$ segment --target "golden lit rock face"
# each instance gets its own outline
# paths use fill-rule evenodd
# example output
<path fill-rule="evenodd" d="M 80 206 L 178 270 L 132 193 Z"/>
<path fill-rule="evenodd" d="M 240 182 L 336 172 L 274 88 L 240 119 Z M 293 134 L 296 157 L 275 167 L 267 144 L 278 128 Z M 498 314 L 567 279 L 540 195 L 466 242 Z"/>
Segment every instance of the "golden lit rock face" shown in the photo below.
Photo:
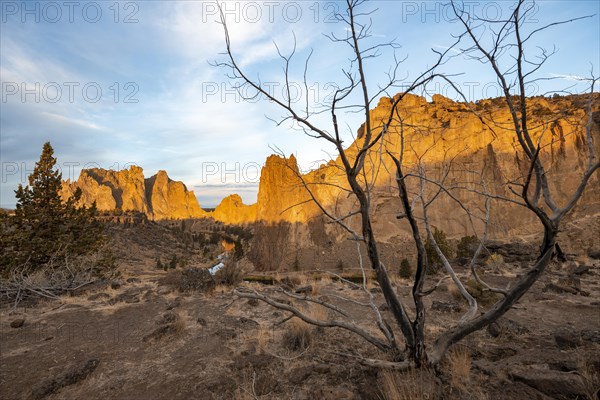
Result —
<path fill-rule="evenodd" d="M 467 207 L 482 208 L 483 198 L 472 191 L 482 189 L 478 184 L 484 179 L 492 195 L 513 196 L 505 182 L 521 177 L 527 172 L 528 164 L 519 148 L 509 111 L 502 99 L 491 99 L 469 104 L 456 102 L 436 94 L 429 103 L 421 96 L 407 95 L 400 104 L 403 132 L 398 121 L 392 123 L 382 145 L 374 146 L 369 152 L 365 166 L 365 178 L 374 184 L 373 197 L 373 216 L 380 238 L 390 237 L 407 228 L 394 217 L 402 208 L 398 199 L 394 165 L 386 150 L 399 156 L 401 132 L 405 139 L 403 162 L 405 173 L 414 173 L 417 162 L 422 157 L 428 178 L 438 180 L 446 167 L 450 170 L 446 182 L 447 187 L 463 187 L 453 192 Z M 269 223 L 282 221 L 306 223 L 322 212 L 312 201 L 305 185 L 311 190 L 313 196 L 336 215 L 341 216 L 354 208 L 353 199 L 343 190 L 348 188 L 339 158 L 304 175 L 300 180 L 294 155 L 287 159 L 275 155 L 269 157 L 262 171 L 257 206 L 257 220 Z M 585 132 L 587 96 L 569 96 L 556 98 L 532 98 L 528 100 L 530 115 L 529 129 L 535 141 L 539 140 L 542 146 L 541 159 L 549 165 L 548 174 L 557 201 L 562 205 L 580 180 L 587 154 Z M 507 236 L 515 232 L 526 233 L 538 231 L 534 216 L 522 207 L 504 202 L 493 202 L 491 233 L 497 236 Z M 448 196 L 441 196 L 429 210 L 431 222 L 451 235 L 472 234 L 468 219 Z M 589 215 L 600 212 L 600 180 L 596 173 L 579 205 L 579 210 Z M 377 107 L 370 112 L 373 135 L 377 134 L 390 114 L 392 101 L 382 97 Z M 593 103 L 596 152 L 600 153 L 599 123 L 600 95 L 596 94 Z M 358 138 L 347 150 L 348 157 L 352 162 L 364 139 L 364 126 L 357 133 Z M 406 182 L 413 193 L 418 192 L 418 179 L 409 177 Z M 428 189 L 432 191 L 436 188 L 430 184 Z"/>
<path fill-rule="evenodd" d="M 66 199 L 72 195 L 78 187 L 82 190 L 81 204 L 89 206 L 95 201 L 99 211 L 111 211 L 117 209 L 125 211 L 135 211 L 145 213 L 151 220 L 197 218 L 206 216 L 206 212 L 201 209 L 193 192 L 188 190 L 182 182 L 171 181 L 164 170 L 145 180 L 142 168 L 133 165 L 129 170 L 116 171 L 100 169 L 94 169 L 82 170 L 79 179 L 72 183 L 68 181 L 64 182 L 61 193 L 62 198 Z"/>
<path fill-rule="evenodd" d="M 165 171 L 160 170 L 157 174 L 146 180 L 146 194 L 152 214 L 155 220 L 166 219 L 180 219 L 204 217 L 207 213 L 201 209 L 193 192 L 188 190 L 186 186 L 181 182 L 171 180 Z"/>
<path fill-rule="evenodd" d="M 236 243 L 225 240 L 221 240 L 220 243 L 223 250 L 223 251 L 228 252 L 230 252 L 234 250 L 235 248 L 235 244 Z"/>
<path fill-rule="evenodd" d="M 234 194 L 224 198 L 221 202 L 215 209 L 211 215 L 214 219 L 229 224 L 242 224 L 255 222 L 257 218 L 257 204 L 249 205 L 245 205 L 239 195 Z"/>
<path fill-rule="evenodd" d="M 375 228 L 380 239 L 385 240 L 409 229 L 404 222 L 394 218 L 402 209 L 398 196 L 394 165 L 386 151 L 399 155 L 401 133 L 405 140 L 403 163 L 405 173 L 414 173 L 420 158 L 429 178 L 438 180 L 444 171 L 449 168 L 446 186 L 458 188 L 452 193 L 468 207 L 482 209 L 484 199 L 472 191 L 484 179 L 492 195 L 513 196 L 506 183 L 527 174 L 528 165 L 516 139 L 510 114 L 503 99 L 489 99 L 473 103 L 455 102 L 440 95 L 433 95 L 431 103 L 421 96 L 407 95 L 398 106 L 402 124 L 395 120 L 381 143 L 371 148 L 365 163 L 365 177 L 372 185 L 372 209 Z M 68 197 L 79 186 L 83 192 L 82 203 L 89 205 L 95 200 L 100 210 L 111 210 L 117 208 L 144 212 L 152 219 L 213 217 L 217 220 L 230 224 L 261 222 L 268 224 L 283 222 L 307 224 L 323 213 L 312 201 L 312 196 L 336 216 L 343 216 L 356 208 L 355 199 L 347 193 L 348 185 L 339 158 L 301 176 L 294 155 L 287 158 L 271 155 L 262 169 L 257 204 L 245 205 L 237 194 L 226 197 L 212 214 L 202 211 L 194 195 L 183 183 L 171 181 L 164 170 L 146 180 L 140 167 L 117 172 L 98 169 L 84 170 L 77 182 L 63 184 L 63 198 Z M 528 98 L 530 114 L 529 129 L 534 139 L 542 144 L 541 159 L 550 166 L 547 172 L 557 202 L 562 205 L 578 183 L 587 160 L 585 130 L 588 96 L 569 96 L 554 98 Z M 499 237 L 538 232 L 534 216 L 522 207 L 510 203 L 493 201 L 491 234 Z M 428 211 L 432 224 L 454 236 L 472 234 L 468 219 L 448 196 L 441 196 Z M 600 214 L 600 174 L 594 174 L 577 209 L 578 216 Z M 379 133 L 391 110 L 392 99 L 382 98 L 370 114 L 373 136 Z M 595 137 L 596 154 L 600 154 L 600 94 L 596 93 L 593 102 L 593 133 Z M 362 126 L 357 133 L 358 139 L 347 148 L 347 155 L 352 163 L 364 140 L 365 132 Z M 408 176 L 406 181 L 411 192 L 418 192 L 418 179 Z M 347 221 L 358 228 L 358 221 L 354 218 Z M 436 189 L 430 184 L 428 190 Z"/>

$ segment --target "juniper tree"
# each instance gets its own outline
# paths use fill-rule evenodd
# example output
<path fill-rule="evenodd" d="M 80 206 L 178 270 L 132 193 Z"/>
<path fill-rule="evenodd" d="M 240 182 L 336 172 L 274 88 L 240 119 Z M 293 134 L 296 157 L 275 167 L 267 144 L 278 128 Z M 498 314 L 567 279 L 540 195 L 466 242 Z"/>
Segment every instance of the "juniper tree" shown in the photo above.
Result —
<path fill-rule="evenodd" d="M 3 252 L 0 265 L 4 273 L 13 268 L 22 266 L 26 263 L 35 269 L 47 263 L 53 258 L 60 258 L 66 255 L 76 256 L 96 251 L 103 240 L 103 225 L 98 221 L 95 203 L 90 207 L 78 206 L 82 194 L 79 187 L 67 201 L 61 200 L 62 174 L 56 166 L 57 161 L 52 145 L 48 142 L 43 145 L 41 156 L 28 180 L 28 186 L 19 185 L 16 191 L 17 202 L 14 218 L 6 218 L 1 241 Z"/>

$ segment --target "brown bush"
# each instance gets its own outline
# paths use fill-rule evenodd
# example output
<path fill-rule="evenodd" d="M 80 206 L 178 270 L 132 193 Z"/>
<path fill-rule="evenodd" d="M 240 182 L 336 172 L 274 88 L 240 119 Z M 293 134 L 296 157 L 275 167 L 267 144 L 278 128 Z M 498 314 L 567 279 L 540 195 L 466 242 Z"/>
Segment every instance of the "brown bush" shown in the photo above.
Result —
<path fill-rule="evenodd" d="M 215 282 L 219 285 L 232 286 L 237 286 L 242 282 L 243 278 L 243 272 L 236 262 L 230 261 L 226 261 L 224 267 L 215 273 L 214 278 Z"/>
<path fill-rule="evenodd" d="M 287 328 L 283 334 L 282 343 L 286 349 L 294 351 L 303 350 L 307 348 L 310 344 L 312 336 L 312 328 L 305 322 L 294 318 L 290 323 L 287 324 Z"/>

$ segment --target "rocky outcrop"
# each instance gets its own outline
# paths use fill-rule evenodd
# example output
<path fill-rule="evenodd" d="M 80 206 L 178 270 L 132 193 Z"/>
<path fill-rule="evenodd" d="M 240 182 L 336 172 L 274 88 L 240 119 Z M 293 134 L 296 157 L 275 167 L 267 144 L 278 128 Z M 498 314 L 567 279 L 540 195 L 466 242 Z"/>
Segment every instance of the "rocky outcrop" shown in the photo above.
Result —
<path fill-rule="evenodd" d="M 183 183 L 169 179 L 165 171 L 160 171 L 150 178 L 145 179 L 142 168 L 132 165 L 128 170 L 114 171 L 95 168 L 82 170 L 77 182 L 64 181 L 61 193 L 61 198 L 66 199 L 73 195 L 78 188 L 82 190 L 81 205 L 90 206 L 95 200 L 98 211 L 109 211 L 116 210 L 141 212 L 153 220 L 195 218 L 205 217 L 206 213 L 201 209 L 193 192 L 188 190 Z"/>
<path fill-rule="evenodd" d="M 257 219 L 257 204 L 249 205 L 245 205 L 239 195 L 234 194 L 224 198 L 211 214 L 214 219 L 229 224 L 243 224 L 255 222 Z"/>
<path fill-rule="evenodd" d="M 493 196 L 514 197 L 507 182 L 520 179 L 527 171 L 528 166 L 511 129 L 512 118 L 502 99 L 489 99 L 474 103 L 455 102 L 440 95 L 434 95 L 430 103 L 420 96 L 407 95 L 399 105 L 399 113 L 402 117 L 405 142 L 403 161 L 407 173 L 413 172 L 420 157 L 427 153 L 425 167 L 429 178 L 436 180 L 447 171 L 446 185 L 456 187 L 452 193 L 469 207 L 482 209 L 482 196 L 476 193 L 483 191 L 482 181 Z M 341 215 L 354 208 L 353 199 L 346 191 L 348 187 L 339 157 L 303 175 L 299 172 L 294 155 L 287 158 L 270 156 L 262 170 L 257 207 L 257 220 L 269 223 L 284 221 L 292 223 L 306 223 L 323 212 L 310 201 L 312 196 L 317 199 L 333 214 Z M 530 118 L 529 130 L 535 141 L 539 140 L 542 147 L 541 157 L 550 167 L 547 173 L 557 202 L 564 204 L 580 180 L 587 158 L 585 135 L 587 96 L 570 96 L 553 98 L 529 98 Z M 365 176 L 374 187 L 372 192 L 374 216 L 378 237 L 385 239 L 407 229 L 403 221 L 396 220 L 395 215 L 402 209 L 397 194 L 394 165 L 390 157 L 385 157 L 386 151 L 397 155 L 400 151 L 400 128 L 396 122 L 389 127 L 384 146 L 375 146 L 370 150 L 365 162 Z M 491 236 L 504 238 L 514 234 L 527 234 L 539 231 L 534 215 L 522 207 L 506 202 L 493 202 Z M 451 235 L 460 237 L 471 233 L 469 220 L 450 196 L 441 196 L 429 210 L 429 218 L 434 225 Z M 597 173 L 591 180 L 578 208 L 582 214 L 591 215 L 600 211 L 600 179 Z M 392 99 L 383 97 L 370 115 L 373 132 L 379 132 L 391 111 Z M 358 138 L 345 152 L 352 163 L 364 139 L 364 126 L 357 131 Z M 595 93 L 593 133 L 597 138 L 600 134 L 600 95 Z M 418 190 L 416 178 L 406 178 L 409 189 L 414 193 Z M 596 140 L 597 155 L 600 151 L 600 140 Z M 435 191 L 436 187 L 429 183 L 429 191 Z"/>
<path fill-rule="evenodd" d="M 454 239 L 473 234 L 472 223 L 480 233 L 483 227 L 481 220 L 485 198 L 480 194 L 487 190 L 493 196 L 518 200 L 513 191 L 520 191 L 518 184 L 528 172 L 528 164 L 518 144 L 512 125 L 512 118 L 503 99 L 488 99 L 475 103 L 456 102 L 436 94 L 430 102 L 421 96 L 407 95 L 399 105 L 404 141 L 403 165 L 405 173 L 415 174 L 421 156 L 428 179 L 436 181 L 446 174 L 445 186 L 452 191 L 453 197 L 441 194 L 428 210 L 430 223 Z M 270 156 L 262 170 L 258 197 L 256 238 L 261 238 L 261 243 L 252 249 L 254 263 L 264 269 L 275 269 L 286 264 L 292 268 L 299 253 L 287 254 L 291 249 L 312 248 L 348 237 L 347 233 L 331 224 L 324 224 L 326 241 L 312 241 L 307 227 L 323 213 L 311 200 L 314 196 L 331 215 L 344 216 L 356 209 L 356 200 L 349 192 L 340 157 L 301 175 L 294 157 Z M 529 131 L 535 141 L 541 143 L 540 157 L 548 167 L 547 174 L 555 201 L 564 206 L 580 181 L 587 162 L 588 152 L 585 136 L 589 95 L 548 98 L 541 97 L 528 99 L 530 114 Z M 365 160 L 364 174 L 359 179 L 367 179 L 372 186 L 371 197 L 373 225 L 378 241 L 392 245 L 394 263 L 398 262 L 398 249 L 402 248 L 402 257 L 412 257 L 410 228 L 406 220 L 395 218 L 402 210 L 395 179 L 395 167 L 387 152 L 398 155 L 401 150 L 401 129 L 398 122 L 392 122 L 382 146 L 371 147 Z M 588 186 L 575 211 L 570 214 L 560 238 L 561 244 L 569 253 L 600 247 L 599 239 L 586 231 L 594 232 L 594 221 L 600 213 L 600 174 L 596 173 L 590 180 Z M 510 202 L 493 200 L 488 237 L 503 240 L 515 238 L 536 241 L 541 227 L 535 216 L 524 207 Z M 390 115 L 393 99 L 382 98 L 377 107 L 370 111 L 372 132 L 379 132 Z M 600 94 L 595 93 L 593 103 L 592 133 L 595 138 L 596 154 L 600 154 Z M 345 151 L 351 164 L 364 141 L 364 126 L 357 130 L 357 139 Z M 419 193 L 419 179 L 409 175 L 406 180 L 410 194 Z M 345 219 L 346 224 L 360 232 L 360 220 L 356 216 Z M 455 200 L 459 200 L 477 215 L 469 218 Z M 438 187 L 430 182 L 425 186 L 429 199 Z M 329 248 L 319 249 L 319 263 L 327 256 Z"/>
<path fill-rule="evenodd" d="M 405 146 L 402 154 L 407 184 L 411 193 L 418 193 L 418 179 L 411 176 L 423 154 L 428 178 L 437 180 L 446 173 L 445 185 L 452 188 L 453 198 L 442 194 L 429 209 L 430 222 L 454 238 L 472 234 L 471 221 L 480 225 L 478 218 L 469 219 L 454 200 L 459 199 L 467 207 L 481 212 L 483 204 L 482 192 L 484 188 L 497 197 L 514 197 L 512 190 L 520 190 L 510 181 L 519 181 L 527 173 L 528 165 L 518 145 L 512 126 L 512 119 L 503 99 L 488 99 L 473 103 L 455 102 L 440 95 L 433 95 L 431 102 L 417 95 L 406 95 L 399 105 L 398 114 L 403 118 L 402 130 Z M 150 179 L 144 179 L 141 167 L 118 172 L 95 169 L 83 171 L 77 182 L 64 184 L 65 197 L 79 187 L 83 190 L 82 203 L 89 204 L 95 200 L 100 210 L 120 209 L 142 211 L 152 219 L 210 217 L 231 224 L 259 223 L 265 227 L 280 223 L 290 224 L 290 236 L 310 235 L 318 231 L 318 237 L 330 237 L 330 224 L 324 233 L 314 225 L 323 211 L 311 200 L 316 198 L 332 215 L 343 216 L 356 209 L 356 200 L 348 193 L 348 186 L 339 157 L 307 173 L 301 172 L 293 155 L 288 158 L 274 155 L 267 159 L 261 173 L 257 204 L 245 205 L 237 194 L 226 197 L 212 214 L 203 212 L 191 192 L 180 182 L 172 182 L 163 170 Z M 529 129 L 532 137 L 542 145 L 541 158 L 550 165 L 547 174 L 557 202 L 562 205 L 574 190 L 585 167 L 588 152 L 585 135 L 587 96 L 567 96 L 552 98 L 537 97 L 529 99 L 530 119 Z M 403 209 L 398 198 L 393 161 L 386 153 L 399 154 L 401 149 L 401 128 L 397 121 L 389 127 L 382 145 L 372 146 L 367 155 L 362 180 L 367 179 L 373 188 L 371 195 L 374 228 L 380 241 L 396 244 L 411 240 L 407 221 L 394 218 Z M 539 233 L 540 227 L 533 214 L 515 203 L 493 201 L 489 237 L 500 239 Z M 588 188 L 566 226 L 581 229 L 576 221 L 600 214 L 600 174 L 595 174 L 590 180 Z M 393 99 L 384 97 L 370 113 L 373 132 L 379 132 L 390 114 Z M 577 232 L 572 238 L 580 248 L 598 248 L 600 244 L 595 236 Z M 592 133 L 597 139 L 600 135 L 600 94 L 596 93 L 593 103 Z M 364 127 L 359 127 L 356 142 L 350 144 L 345 153 L 352 163 L 364 140 Z M 359 221 L 357 216 L 344 220 L 358 229 Z M 430 182 L 427 189 L 430 193 L 438 189 Z M 596 140 L 596 153 L 600 155 L 600 140 Z M 313 228 L 300 228 L 311 223 Z M 273 237 L 272 232 L 264 235 Z"/>
<path fill-rule="evenodd" d="M 201 208 L 193 192 L 188 190 L 184 183 L 177 181 L 172 181 L 164 170 L 160 170 L 157 174 L 145 180 L 146 188 L 146 197 L 149 206 L 150 212 L 155 220 L 166 219 L 180 219 L 204 217 L 207 214 Z"/>

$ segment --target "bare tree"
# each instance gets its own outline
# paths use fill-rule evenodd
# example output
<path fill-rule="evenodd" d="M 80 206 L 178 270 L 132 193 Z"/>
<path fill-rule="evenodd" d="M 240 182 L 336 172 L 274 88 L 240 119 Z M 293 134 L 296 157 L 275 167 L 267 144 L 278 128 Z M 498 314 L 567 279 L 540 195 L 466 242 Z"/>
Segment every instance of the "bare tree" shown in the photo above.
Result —
<path fill-rule="evenodd" d="M 316 304 L 327 309 L 332 318 L 320 320 L 279 298 L 245 288 L 239 288 L 234 292 L 240 297 L 258 299 L 316 326 L 344 329 L 358 335 L 388 355 L 388 360 L 376 360 L 354 355 L 363 363 L 374 366 L 399 369 L 439 364 L 450 346 L 501 317 L 527 292 L 545 270 L 554 253 L 560 223 L 581 197 L 590 179 L 600 166 L 594 147 L 591 95 L 588 110 L 589 117 L 585 129 L 588 163 L 578 187 L 566 204 L 560 206 L 555 202 L 547 176 L 547 169 L 540 155 L 544 150 L 541 138 L 532 136 L 525 87 L 550 54 L 543 51 L 541 61 L 534 63 L 525 58 L 526 45 L 531 36 L 556 24 L 534 29 L 525 36 L 522 32 L 522 21 L 526 14 L 523 1 L 519 1 L 509 18 L 504 21 L 489 21 L 468 16 L 456 3 L 451 6 L 465 31 L 445 52 L 434 51 L 437 60 L 407 85 L 401 85 L 398 77 L 403 61 L 396 57 L 385 83 L 375 88 L 367 83 L 366 64 L 386 49 L 395 52 L 396 42 L 370 45 L 371 13 L 361 11 L 364 0 L 346 0 L 346 13 L 337 15 L 339 22 L 347 25 L 346 36 L 329 35 L 331 42 L 347 45 L 352 49 L 353 56 L 347 69 L 342 70 L 347 81 L 337 88 L 330 103 L 316 109 L 309 106 L 308 98 L 301 108 L 292 103 L 290 89 L 290 70 L 296 49 L 286 56 L 277 48 L 284 67 L 283 81 L 287 96 L 277 97 L 257 79 L 251 78 L 237 62 L 224 15 L 220 14 L 226 45 L 226 60 L 215 64 L 230 70 L 230 77 L 241 95 L 251 92 L 269 100 L 286 114 L 276 124 L 292 122 L 310 137 L 324 140 L 336 148 L 339 166 L 347 184 L 339 187 L 354 199 L 355 209 L 340 215 L 320 201 L 309 182 L 298 172 L 298 177 L 306 191 L 308 201 L 314 202 L 326 217 L 343 229 L 356 244 L 363 277 L 364 301 L 341 298 L 337 300 L 348 306 L 370 309 L 372 318 L 354 321 L 343 307 L 323 298 L 295 294 L 281 287 L 277 292 L 286 298 Z M 412 92 L 423 89 L 436 78 L 450 83 L 460 93 L 451 76 L 439 71 L 465 40 L 471 42 L 460 53 L 481 62 L 493 70 L 503 90 L 504 99 L 512 117 L 511 131 L 529 163 L 528 173 L 512 183 L 522 188 L 510 198 L 492 194 L 483 178 L 477 189 L 469 189 L 482 197 L 480 212 L 470 211 L 454 192 L 459 189 L 446 182 L 454 157 L 444 158 L 445 167 L 433 178 L 428 172 L 430 148 L 418 154 L 405 137 L 405 129 L 411 128 L 403 115 L 402 102 Z M 485 248 L 492 200 L 509 202 L 525 207 L 537 216 L 543 225 L 544 235 L 537 261 L 507 289 L 494 288 L 484 282 L 477 273 L 474 261 Z M 382 261 L 373 225 L 373 197 L 379 171 L 390 162 L 395 170 L 398 194 L 403 209 L 398 218 L 406 220 L 410 227 L 417 255 L 417 267 L 412 289 L 412 309 L 407 308 L 394 289 L 387 269 Z M 434 239 L 427 209 L 442 196 L 450 198 L 467 216 L 476 232 L 474 219 L 485 225 L 480 234 L 480 243 L 470 267 L 474 278 L 488 290 L 502 294 L 501 299 L 488 310 L 480 314 L 476 299 L 469 292 Z M 445 273 L 456 285 L 470 307 L 457 324 L 440 334 L 427 350 L 425 331 L 426 311 L 422 299 L 440 286 L 441 280 L 430 289 L 425 288 L 429 265 L 422 232 L 426 234 L 443 263 Z M 364 249 L 395 323 L 390 324 L 375 305 L 372 294 L 367 290 L 361 252 Z M 349 149 L 344 146 L 339 115 L 348 110 L 365 114 L 361 134 Z M 373 121 L 369 112 L 383 94 L 390 96 L 390 114 L 380 122 Z M 478 28 L 494 25 L 491 49 L 487 50 L 477 34 Z M 325 113 L 330 115 L 330 126 L 326 128 L 315 123 L 315 117 Z M 514 54 L 514 63 L 503 71 L 499 66 L 500 57 L 509 57 Z M 311 55 L 303 61 L 303 85 L 306 86 Z M 415 166 L 405 164 L 404 155 L 413 152 L 418 161 Z M 388 145 L 392 134 L 400 137 L 399 148 Z M 364 328 L 365 324 L 376 324 L 379 335 Z M 492 129 L 493 122 L 475 114 Z M 416 191 L 409 188 L 408 179 L 416 182 Z M 400 87 L 403 91 L 395 96 L 388 93 Z M 592 77 L 590 84 L 592 91 L 597 80 Z M 483 171 L 468 171 L 481 177 Z M 396 335 L 400 331 L 404 348 Z"/>

